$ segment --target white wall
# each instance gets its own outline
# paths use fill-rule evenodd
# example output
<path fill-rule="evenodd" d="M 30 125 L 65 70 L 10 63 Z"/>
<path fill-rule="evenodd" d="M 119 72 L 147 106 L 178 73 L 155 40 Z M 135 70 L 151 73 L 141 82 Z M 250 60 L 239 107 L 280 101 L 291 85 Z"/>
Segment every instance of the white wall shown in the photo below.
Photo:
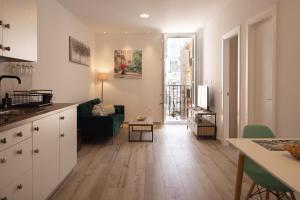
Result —
<path fill-rule="evenodd" d="M 211 101 L 212 107 L 218 114 L 218 138 L 223 138 L 222 109 L 222 35 L 233 29 L 241 24 L 242 28 L 241 39 L 241 129 L 245 124 L 245 86 L 246 46 L 246 23 L 248 19 L 275 4 L 278 0 L 233 0 L 232 2 L 207 23 L 203 30 L 203 55 L 202 81 L 209 84 L 211 88 Z M 300 83 L 300 61 L 299 57 L 300 47 L 300 28 L 297 21 L 300 17 L 300 1 L 290 0 L 281 0 L 278 3 L 278 49 L 277 84 L 277 106 L 276 108 L 277 116 L 276 120 L 277 124 L 277 135 L 283 137 L 300 137 L 300 134 L 298 125 L 300 109 L 300 90 L 296 88 Z"/>
<path fill-rule="evenodd" d="M 277 86 L 277 129 L 279 136 L 296 137 L 300 138 L 299 124 L 300 102 L 300 91 L 299 87 L 300 83 L 300 35 L 300 28 L 299 24 L 300 14 L 300 1 L 290 0 L 282 0 L 279 2 L 278 17 L 278 50 L 277 52 L 278 56 L 277 63 L 278 61 L 277 75 L 278 79 Z"/>
<path fill-rule="evenodd" d="M 162 44 L 163 34 L 98 34 L 96 37 L 96 63 L 97 71 L 106 72 L 110 72 L 109 80 L 104 83 L 104 104 L 120 104 L 125 105 L 126 121 L 139 115 L 149 115 L 153 117 L 154 121 L 158 122 L 162 122 L 162 105 L 159 104 L 162 102 L 162 73 L 163 69 L 162 58 L 163 42 Z M 142 79 L 135 80 L 133 79 L 114 79 L 113 73 L 114 63 L 114 50 L 121 50 L 123 49 L 139 49 L 143 51 L 143 66 L 142 70 L 143 72 Z M 101 94 L 101 84 L 98 84 L 98 94 Z"/>
<path fill-rule="evenodd" d="M 95 42 L 94 37 L 94 33 L 55 0 L 38 0 L 38 62 L 36 66 L 36 70 L 33 76 L 33 89 L 54 89 L 54 102 L 80 102 L 85 101 L 94 96 L 94 90 L 95 92 L 93 75 L 94 65 L 94 46 Z M 69 62 L 69 36 L 72 36 L 90 46 L 92 54 L 91 62 L 91 66 L 88 67 Z"/>

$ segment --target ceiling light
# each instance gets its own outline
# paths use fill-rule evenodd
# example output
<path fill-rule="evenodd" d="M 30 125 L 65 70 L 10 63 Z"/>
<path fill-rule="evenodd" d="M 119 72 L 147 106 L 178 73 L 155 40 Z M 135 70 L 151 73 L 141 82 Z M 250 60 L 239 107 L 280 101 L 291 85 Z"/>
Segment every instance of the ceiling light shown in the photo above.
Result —
<path fill-rule="evenodd" d="M 140 17 L 143 18 L 149 18 L 150 16 L 150 15 L 146 13 L 144 13 L 140 14 Z"/>

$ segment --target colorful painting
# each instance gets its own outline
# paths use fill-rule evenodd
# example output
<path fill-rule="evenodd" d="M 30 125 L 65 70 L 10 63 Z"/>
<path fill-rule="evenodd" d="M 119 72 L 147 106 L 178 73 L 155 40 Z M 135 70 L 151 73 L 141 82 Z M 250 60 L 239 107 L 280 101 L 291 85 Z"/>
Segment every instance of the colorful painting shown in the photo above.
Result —
<path fill-rule="evenodd" d="M 141 79 L 142 77 L 142 50 L 115 50 L 114 55 L 114 68 L 115 78 L 132 79 Z"/>
<path fill-rule="evenodd" d="M 90 49 L 88 46 L 74 38 L 70 36 L 69 39 L 69 60 L 72 62 L 83 65 L 88 66 L 90 66 Z"/>

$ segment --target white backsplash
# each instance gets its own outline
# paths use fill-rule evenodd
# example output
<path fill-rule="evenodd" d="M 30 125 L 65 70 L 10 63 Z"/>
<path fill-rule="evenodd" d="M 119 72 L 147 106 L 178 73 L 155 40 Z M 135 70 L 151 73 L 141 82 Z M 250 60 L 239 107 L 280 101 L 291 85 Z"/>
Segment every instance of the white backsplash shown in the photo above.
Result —
<path fill-rule="evenodd" d="M 32 89 L 32 73 L 34 73 L 35 65 L 35 63 L 26 62 L 22 63 L 5 62 L 1 62 L 0 65 L 0 76 L 5 75 L 13 75 L 17 76 L 21 78 L 21 84 L 18 84 L 18 81 L 14 79 L 2 79 L 1 84 L 1 100 L 4 96 L 6 92 L 10 93 L 15 90 L 28 90 Z"/>

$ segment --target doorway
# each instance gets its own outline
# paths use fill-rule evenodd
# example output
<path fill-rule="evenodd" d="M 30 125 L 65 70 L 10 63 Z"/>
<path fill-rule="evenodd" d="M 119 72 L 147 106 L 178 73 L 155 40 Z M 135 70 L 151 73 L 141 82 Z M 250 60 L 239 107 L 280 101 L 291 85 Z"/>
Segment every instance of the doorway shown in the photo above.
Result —
<path fill-rule="evenodd" d="M 276 15 L 275 8 L 271 8 L 250 20 L 248 24 L 247 38 L 248 48 L 247 58 L 248 94 L 248 124 L 260 124 L 265 125 L 272 129 L 275 133 L 275 96 L 276 60 Z"/>
<path fill-rule="evenodd" d="M 228 138 L 237 138 L 240 136 L 239 132 L 239 122 L 240 117 L 239 112 L 240 92 L 240 27 L 237 27 L 223 36 L 222 39 L 222 59 L 223 81 L 223 113 L 224 141 Z"/>
<path fill-rule="evenodd" d="M 187 120 L 187 109 L 192 106 L 194 95 L 194 79 L 195 81 L 194 73 L 195 35 L 185 34 L 176 35 L 172 34 L 166 34 L 164 40 L 164 72 L 163 83 L 164 93 L 163 112 L 164 124 L 185 124 Z"/>

